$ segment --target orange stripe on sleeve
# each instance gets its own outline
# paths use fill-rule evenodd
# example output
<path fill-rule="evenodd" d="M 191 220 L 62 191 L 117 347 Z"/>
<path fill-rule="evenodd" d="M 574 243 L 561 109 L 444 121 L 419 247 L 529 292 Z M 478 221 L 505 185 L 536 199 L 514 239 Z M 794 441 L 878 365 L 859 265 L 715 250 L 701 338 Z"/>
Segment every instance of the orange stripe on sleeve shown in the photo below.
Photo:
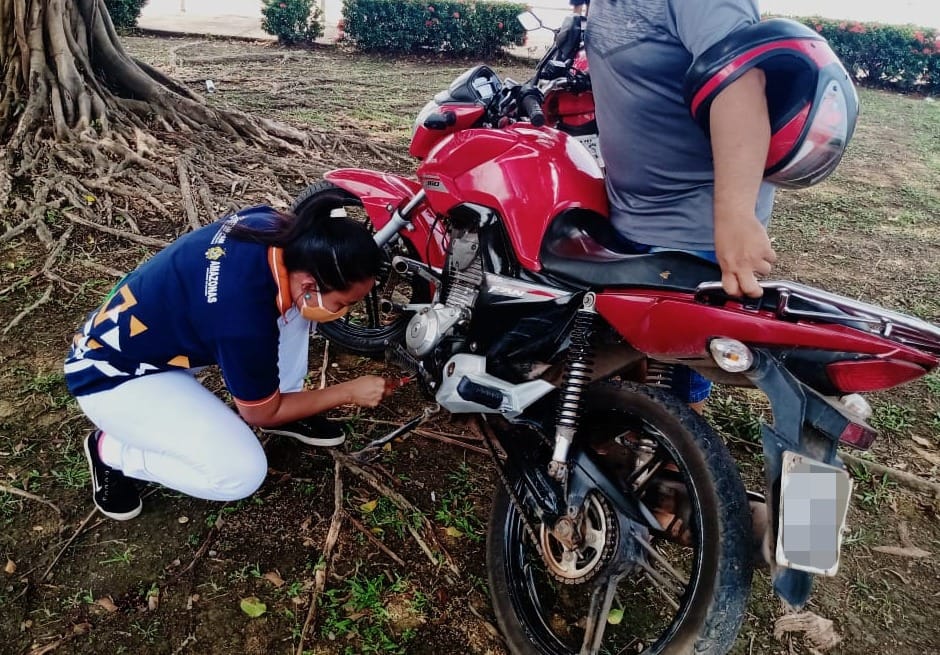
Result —
<path fill-rule="evenodd" d="M 244 407 L 257 407 L 262 406 L 278 398 L 280 394 L 280 390 L 276 390 L 271 395 L 263 399 L 255 401 L 244 401 L 234 397 L 234 402 L 238 405 Z"/>

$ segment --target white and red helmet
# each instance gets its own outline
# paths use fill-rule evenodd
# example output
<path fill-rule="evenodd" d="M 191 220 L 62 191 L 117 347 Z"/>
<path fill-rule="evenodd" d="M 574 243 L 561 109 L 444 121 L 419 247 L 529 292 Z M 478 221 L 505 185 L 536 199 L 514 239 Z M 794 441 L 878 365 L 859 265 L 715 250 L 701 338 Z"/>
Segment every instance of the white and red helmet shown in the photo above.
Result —
<path fill-rule="evenodd" d="M 765 169 L 765 180 L 779 186 L 793 188 L 808 187 L 826 178 L 836 168 L 853 133 L 858 115 L 858 97 L 849 75 L 825 39 L 813 30 L 793 20 L 779 18 L 762 21 L 734 32 L 710 48 L 694 61 L 685 78 L 685 98 L 694 120 L 708 133 L 710 106 L 721 91 L 750 69 L 757 67 L 765 71 L 771 138 Z"/>

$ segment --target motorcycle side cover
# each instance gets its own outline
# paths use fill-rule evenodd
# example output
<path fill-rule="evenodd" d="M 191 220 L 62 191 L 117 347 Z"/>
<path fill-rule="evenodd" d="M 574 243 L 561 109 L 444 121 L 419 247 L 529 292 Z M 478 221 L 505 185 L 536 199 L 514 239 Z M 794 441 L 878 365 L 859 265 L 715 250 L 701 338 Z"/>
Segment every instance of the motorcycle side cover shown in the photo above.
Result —
<path fill-rule="evenodd" d="M 592 211 L 606 217 L 608 210 L 603 173 L 588 150 L 576 140 L 561 132 L 550 128 L 535 128 L 520 122 L 503 130 L 473 129 L 459 132 L 441 141 L 418 168 L 417 176 L 435 213 L 446 215 L 458 205 L 470 203 L 490 208 L 501 216 L 521 265 L 529 270 L 540 271 L 539 251 L 543 237 L 552 219 L 563 210 L 578 208 Z"/>

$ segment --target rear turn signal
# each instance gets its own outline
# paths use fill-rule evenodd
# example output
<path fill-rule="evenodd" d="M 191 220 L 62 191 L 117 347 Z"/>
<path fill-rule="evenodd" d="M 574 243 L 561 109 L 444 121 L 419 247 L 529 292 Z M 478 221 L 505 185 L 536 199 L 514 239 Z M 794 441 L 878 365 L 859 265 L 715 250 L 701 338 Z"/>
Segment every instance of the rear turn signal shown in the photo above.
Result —
<path fill-rule="evenodd" d="M 863 450 L 869 449 L 878 435 L 876 430 L 865 424 L 861 424 L 849 422 L 843 430 L 839 438 L 840 442 L 858 449 Z"/>
<path fill-rule="evenodd" d="M 893 359 L 873 359 L 845 360 L 831 363 L 827 365 L 826 370 L 829 378 L 835 387 L 843 393 L 859 393 L 875 391 L 891 388 L 921 377 L 927 372 L 923 367 L 905 361 Z"/>

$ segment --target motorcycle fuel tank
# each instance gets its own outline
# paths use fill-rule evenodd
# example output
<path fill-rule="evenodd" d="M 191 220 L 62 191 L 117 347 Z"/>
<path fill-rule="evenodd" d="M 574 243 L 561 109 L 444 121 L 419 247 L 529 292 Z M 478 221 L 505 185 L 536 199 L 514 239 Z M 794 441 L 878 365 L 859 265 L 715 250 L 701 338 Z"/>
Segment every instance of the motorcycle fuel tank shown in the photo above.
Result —
<path fill-rule="evenodd" d="M 501 130 L 473 129 L 457 133 L 441 141 L 418 168 L 417 176 L 435 213 L 445 216 L 458 205 L 470 203 L 494 209 L 501 218 L 522 266 L 533 271 L 540 271 L 539 251 L 543 237 L 552 219 L 565 209 L 580 208 L 608 216 L 608 207 L 603 174 L 590 152 L 580 143 L 566 134 L 550 128 L 534 128 L 527 124 L 519 123 Z"/>

